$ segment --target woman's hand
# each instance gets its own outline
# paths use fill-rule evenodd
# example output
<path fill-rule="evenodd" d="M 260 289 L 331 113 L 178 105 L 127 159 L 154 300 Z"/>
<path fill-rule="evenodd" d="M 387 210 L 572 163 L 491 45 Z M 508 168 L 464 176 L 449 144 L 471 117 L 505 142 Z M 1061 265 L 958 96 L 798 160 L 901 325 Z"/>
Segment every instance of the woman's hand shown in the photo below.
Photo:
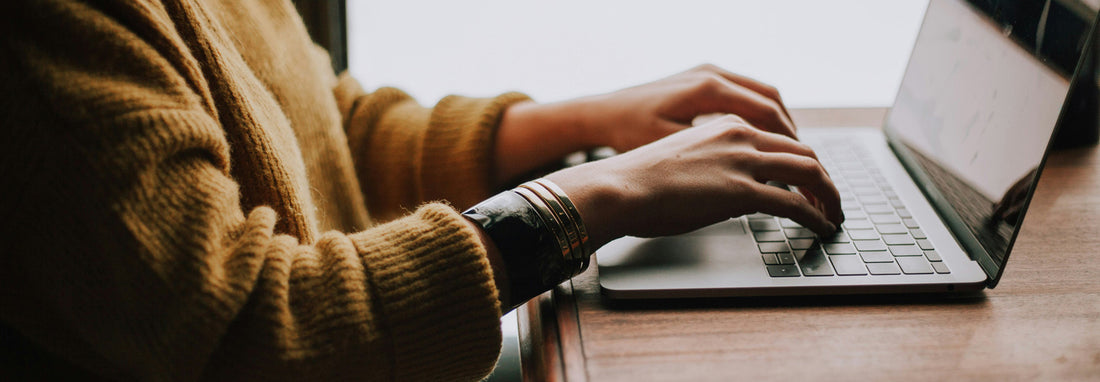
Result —
<path fill-rule="evenodd" d="M 736 114 L 756 128 L 796 138 L 796 129 L 775 88 L 746 77 L 729 72 L 713 65 L 703 65 L 661 80 L 603 95 L 584 98 L 577 100 L 588 103 L 586 113 L 580 117 L 590 138 L 597 146 L 610 146 L 621 153 L 646 144 L 691 126 L 694 119 L 698 116 L 710 114 Z"/>
<path fill-rule="evenodd" d="M 620 152 L 625 152 L 689 127 L 695 117 L 708 114 L 736 114 L 757 128 L 795 138 L 795 128 L 775 88 L 711 65 L 703 65 L 664 79 L 611 93 L 549 104 L 523 103 L 512 106 L 504 115 L 498 132 L 495 150 L 496 166 L 494 178 L 499 185 L 572 152 L 608 145 Z"/>
<path fill-rule="evenodd" d="M 759 212 L 790 218 L 822 235 L 831 234 L 843 220 L 838 192 L 811 149 L 786 135 L 760 130 L 737 116 L 725 116 L 691 129 L 682 130 L 665 138 L 614 157 L 558 171 L 546 177 L 564 189 L 580 210 L 594 246 L 598 247 L 613 239 L 627 235 L 646 237 L 683 233 L 736 216 Z M 766 181 L 776 181 L 799 187 L 802 194 L 766 185 Z"/>

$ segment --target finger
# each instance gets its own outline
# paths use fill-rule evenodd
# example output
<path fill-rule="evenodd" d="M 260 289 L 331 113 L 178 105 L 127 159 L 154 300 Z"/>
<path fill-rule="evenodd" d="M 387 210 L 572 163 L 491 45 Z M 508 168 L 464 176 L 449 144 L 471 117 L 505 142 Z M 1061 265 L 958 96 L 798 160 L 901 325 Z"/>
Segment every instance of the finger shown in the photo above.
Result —
<path fill-rule="evenodd" d="M 725 116 L 735 116 L 735 115 L 723 113 L 710 113 L 708 114 L 701 114 L 694 117 L 691 122 L 691 126 L 698 126 L 712 122 Z"/>
<path fill-rule="evenodd" d="M 754 136 L 753 147 L 760 151 L 769 152 L 785 152 L 809 157 L 818 160 L 816 153 L 809 145 L 784 135 L 767 132 L 763 132 Z"/>
<path fill-rule="evenodd" d="M 795 130 L 793 124 L 783 111 L 780 104 L 773 100 L 740 85 L 732 82 L 720 76 L 711 74 L 714 77 L 705 77 L 703 84 L 696 89 L 697 93 L 689 101 L 693 103 L 695 114 L 720 113 L 727 113 L 739 115 L 755 127 L 764 130 L 796 138 Z"/>
<path fill-rule="evenodd" d="M 803 226 L 809 228 L 819 235 L 824 236 L 832 235 L 836 230 L 836 225 L 830 222 L 820 210 L 814 207 L 803 197 L 796 193 L 759 183 L 753 185 L 753 195 L 757 198 L 758 212 L 783 217 L 789 218 Z"/>
<path fill-rule="evenodd" d="M 833 224 L 840 225 L 846 220 L 842 205 L 839 207 L 828 207 L 828 204 L 817 197 L 813 193 L 796 186 L 790 186 L 791 190 L 800 194 L 807 198 L 815 207 L 822 211 L 825 211 L 827 217 Z"/>
<path fill-rule="evenodd" d="M 824 167 L 820 166 L 820 162 L 812 148 L 804 143 L 797 141 L 785 136 L 777 134 L 764 132 L 754 135 L 753 144 L 756 149 L 764 152 L 781 153 L 789 153 L 803 156 L 811 158 L 818 163 L 814 164 L 825 174 L 830 186 L 830 190 L 835 191 L 835 185 L 832 184 L 827 171 Z M 816 197 L 814 193 L 801 190 L 797 186 L 795 191 L 802 193 L 813 205 L 823 208 L 829 205 L 829 199 L 822 200 Z M 843 221 L 843 212 L 830 209 L 827 215 L 832 219 L 840 218 L 840 220 L 832 220 L 835 224 Z M 795 183 L 784 182 L 791 185 Z M 782 182 L 782 180 L 774 179 Z"/>
<path fill-rule="evenodd" d="M 714 123 L 729 125 L 737 125 L 745 128 L 748 130 L 760 132 L 760 130 L 752 126 L 750 123 L 740 116 L 736 114 L 724 113 L 712 113 L 708 114 L 702 114 L 695 117 L 692 121 L 692 126 L 699 126 Z"/>
<path fill-rule="evenodd" d="M 759 180 L 768 181 L 777 181 L 797 187 L 799 191 L 808 191 L 807 199 L 809 204 L 817 206 L 825 215 L 828 220 L 835 224 L 841 223 L 843 219 L 841 209 L 840 195 L 832 181 L 818 161 L 810 157 L 789 153 L 762 153 L 753 169 L 753 176 Z"/>
<path fill-rule="evenodd" d="M 831 180 L 824 172 L 812 165 L 813 161 L 803 157 L 798 157 L 802 160 L 785 159 L 768 163 L 762 163 L 757 168 L 754 177 L 767 181 L 779 181 L 793 186 L 792 191 L 803 194 L 811 205 L 813 205 L 824 213 L 827 219 L 835 224 L 843 223 L 843 214 L 839 194 Z M 792 156 L 792 154 L 772 154 L 780 156 Z"/>
<path fill-rule="evenodd" d="M 794 125 L 793 120 L 785 106 L 777 89 L 774 87 L 758 81 L 754 79 L 731 72 L 715 65 L 705 64 L 698 68 L 699 70 L 717 74 L 732 82 L 745 87 L 753 91 L 771 99 L 777 103 L 785 116 L 791 122 L 791 126 L 797 131 L 797 127 Z"/>

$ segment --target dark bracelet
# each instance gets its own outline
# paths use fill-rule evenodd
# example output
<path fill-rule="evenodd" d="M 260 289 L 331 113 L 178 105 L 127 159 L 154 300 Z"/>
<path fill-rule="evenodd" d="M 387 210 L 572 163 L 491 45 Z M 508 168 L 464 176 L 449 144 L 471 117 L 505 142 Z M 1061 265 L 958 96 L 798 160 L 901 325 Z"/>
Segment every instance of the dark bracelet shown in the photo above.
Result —
<path fill-rule="evenodd" d="M 514 191 L 505 191 L 471 208 L 463 213 L 467 218 L 480 225 L 493 241 L 501 253 L 508 275 L 511 299 L 509 303 L 513 309 L 517 306 L 537 296 L 559 284 L 572 275 L 566 273 L 557 237 L 552 233 L 533 205 Z"/>

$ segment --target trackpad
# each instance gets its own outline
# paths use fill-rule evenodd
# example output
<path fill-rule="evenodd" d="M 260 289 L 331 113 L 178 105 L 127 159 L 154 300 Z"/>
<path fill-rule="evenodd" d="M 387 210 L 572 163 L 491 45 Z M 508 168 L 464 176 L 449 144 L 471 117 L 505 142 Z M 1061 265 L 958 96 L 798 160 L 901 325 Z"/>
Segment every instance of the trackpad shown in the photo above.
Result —
<path fill-rule="evenodd" d="M 704 274 L 719 273 L 728 276 L 733 269 L 761 269 L 761 261 L 754 241 L 744 228 L 742 219 L 733 219 L 725 222 L 717 224 L 686 234 L 676 236 L 646 239 L 633 237 L 627 237 L 611 242 L 597 251 L 600 279 L 659 277 L 663 279 L 676 274 L 685 274 L 697 277 Z"/>

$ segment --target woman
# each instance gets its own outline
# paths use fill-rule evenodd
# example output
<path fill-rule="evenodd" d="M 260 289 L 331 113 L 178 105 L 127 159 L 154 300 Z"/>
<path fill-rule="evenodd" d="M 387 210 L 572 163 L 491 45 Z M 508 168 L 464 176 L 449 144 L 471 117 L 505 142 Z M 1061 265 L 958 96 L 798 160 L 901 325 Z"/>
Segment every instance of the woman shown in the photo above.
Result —
<path fill-rule="evenodd" d="M 333 75 L 325 54 L 311 43 L 290 2 L 217 0 L 89 1 L 4 2 L 0 11 L 2 38 L 3 125 L 11 132 L 2 144 L 4 232 L 9 233 L 2 261 L 4 346 L 14 372 L 29 378 L 73 376 L 119 379 L 264 379 L 474 380 L 489 373 L 500 349 L 499 314 L 582 269 L 590 252 L 615 237 L 667 235 L 686 231 L 757 210 L 790 218 L 823 234 L 842 220 L 837 193 L 810 149 L 795 140 L 795 129 L 775 89 L 707 65 L 652 83 L 610 94 L 540 105 L 517 93 L 486 99 L 449 97 L 426 109 L 397 89 L 362 90 L 352 77 Z M 574 151 L 609 145 L 625 154 L 549 174 L 539 182 L 506 191 L 521 175 Z M 769 179 L 800 186 L 802 195 L 762 184 Z M 734 114 L 688 129 L 696 115 Z"/>

